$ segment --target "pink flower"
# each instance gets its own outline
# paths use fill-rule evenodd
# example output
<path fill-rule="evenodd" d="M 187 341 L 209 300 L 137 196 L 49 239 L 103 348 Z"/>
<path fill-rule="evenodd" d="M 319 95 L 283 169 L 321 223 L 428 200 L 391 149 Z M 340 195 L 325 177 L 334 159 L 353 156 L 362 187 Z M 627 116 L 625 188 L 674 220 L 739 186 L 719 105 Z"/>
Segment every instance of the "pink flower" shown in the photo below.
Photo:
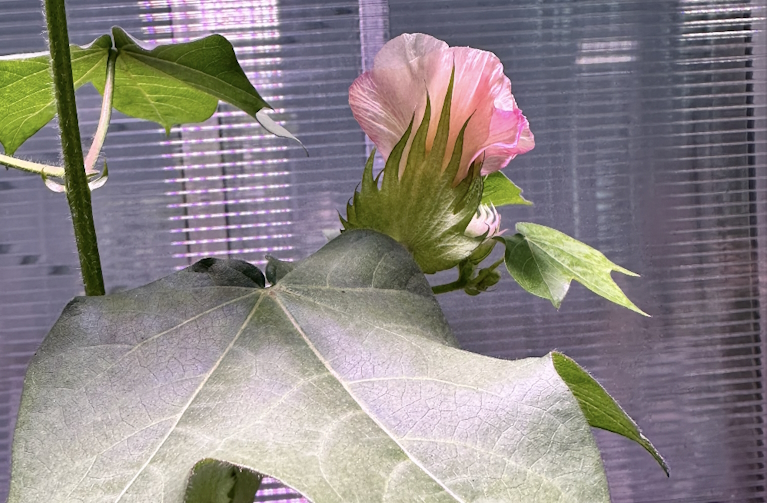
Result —
<path fill-rule="evenodd" d="M 488 174 L 502 169 L 517 155 L 531 150 L 535 144 L 527 120 L 512 97 L 510 80 L 504 75 L 502 64 L 493 53 L 465 47 L 450 47 L 444 42 L 425 34 L 403 34 L 387 43 L 376 56 L 373 69 L 358 77 L 350 87 L 349 102 L 354 116 L 385 159 L 404 134 L 415 113 L 414 130 L 420 124 L 423 117 L 428 93 L 431 103 L 431 116 L 426 148 L 431 149 L 453 67 L 455 72 L 448 145 L 443 167 L 447 165 L 456 139 L 464 123 L 470 118 L 465 134 L 461 161 L 456 183 L 465 177 L 472 162 L 478 158 L 482 160 L 482 174 Z M 408 142 L 400 168 L 401 177 L 410 146 Z"/>

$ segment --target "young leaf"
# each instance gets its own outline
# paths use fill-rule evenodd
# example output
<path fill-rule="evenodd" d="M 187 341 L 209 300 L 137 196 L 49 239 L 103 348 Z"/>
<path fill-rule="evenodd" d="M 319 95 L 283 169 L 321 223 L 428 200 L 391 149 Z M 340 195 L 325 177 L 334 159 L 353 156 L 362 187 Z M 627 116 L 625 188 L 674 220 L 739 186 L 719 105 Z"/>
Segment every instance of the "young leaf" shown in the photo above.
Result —
<path fill-rule="evenodd" d="M 554 229 L 531 223 L 517 223 L 516 228 L 519 233 L 509 237 L 494 238 L 506 245 L 505 261 L 508 271 L 521 287 L 535 295 L 549 300 L 558 309 L 569 288 L 570 284 L 573 279 L 579 282 L 595 293 L 615 303 L 643 315 L 648 316 L 629 300 L 609 275 L 613 270 L 632 276 L 636 274 L 611 262 L 600 252 Z"/>
<path fill-rule="evenodd" d="M 317 503 L 352 501 L 376 503 L 493 501 L 603 503 L 610 501 L 600 457 L 584 413 L 549 356 L 515 361 L 500 360 L 459 350 L 429 285 L 408 251 L 389 237 L 370 231 L 349 231 L 330 242 L 266 290 L 258 286 L 247 263 L 209 260 L 139 289 L 105 296 L 79 298 L 70 303 L 37 352 L 28 371 L 14 441 L 10 503 L 126 501 L 183 502 L 186 477 L 198 459 L 212 458 L 277 478 Z"/>
<path fill-rule="evenodd" d="M 184 503 L 253 503 L 261 482 L 262 476 L 250 470 L 225 462 L 212 459 L 204 459 L 196 464 L 193 469 L 185 492 Z"/>
<path fill-rule="evenodd" d="M 53 118 L 56 112 L 50 72 L 50 58 L 47 52 L 36 56 L 26 55 L 0 57 L 0 140 L 7 155 L 13 154 L 23 142 L 33 135 Z M 94 79 L 104 80 L 108 55 L 112 45 L 111 38 L 107 35 L 103 35 L 87 46 L 81 47 L 74 45 L 70 46 L 74 84 L 76 89 Z"/>
<path fill-rule="evenodd" d="M 175 124 L 201 122 L 207 119 L 215 112 L 219 99 L 237 107 L 255 118 L 259 111 L 269 107 L 250 82 L 238 62 L 232 44 L 221 35 L 212 35 L 192 42 L 157 46 L 151 50 L 144 49 L 139 43 L 118 26 L 112 29 L 115 47 L 119 53 L 115 75 L 116 87 L 113 107 L 127 115 L 156 122 L 168 130 Z M 103 92 L 103 82 L 94 82 L 98 90 Z"/>
<path fill-rule="evenodd" d="M 505 174 L 500 171 L 496 171 L 485 177 L 481 203 L 484 204 L 492 204 L 497 207 L 508 205 L 532 205 L 533 203 L 524 198 L 521 194 L 522 190 L 511 181 Z"/>
<path fill-rule="evenodd" d="M 567 385 L 577 400 L 586 418 L 591 426 L 615 433 L 623 436 L 638 443 L 650 453 L 668 476 L 669 468 L 664 459 L 650 441 L 641 432 L 638 426 L 623 409 L 591 375 L 570 358 L 560 353 L 552 352 L 551 355 L 553 364 L 559 375 Z"/>

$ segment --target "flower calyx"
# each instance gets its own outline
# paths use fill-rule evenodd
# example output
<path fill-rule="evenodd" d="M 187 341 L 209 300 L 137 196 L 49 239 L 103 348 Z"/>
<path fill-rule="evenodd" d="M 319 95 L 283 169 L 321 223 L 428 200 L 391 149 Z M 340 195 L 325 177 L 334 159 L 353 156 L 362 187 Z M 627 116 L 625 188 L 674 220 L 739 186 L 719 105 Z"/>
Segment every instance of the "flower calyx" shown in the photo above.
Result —
<path fill-rule="evenodd" d="M 384 168 L 377 178 L 373 177 L 373 153 L 367 161 L 360 187 L 348 204 L 346 219 L 341 218 L 344 230 L 367 228 L 386 234 L 399 242 L 409 250 L 424 273 L 433 273 L 454 267 L 469 256 L 484 240 L 483 236 L 467 235 L 465 231 L 475 215 L 482 196 L 483 181 L 480 160 L 473 161 L 465 178 L 457 178 L 462 152 L 464 133 L 470 119 L 466 121 L 457 136 L 452 152 L 448 152 L 448 142 L 453 81 L 452 76 L 431 147 L 427 149 L 431 112 L 431 104 L 428 97 L 422 122 L 414 133 L 412 120 L 405 133 L 389 154 Z M 449 161 L 443 170 L 443 159 L 449 155 Z M 407 145 L 407 156 L 402 158 Z"/>

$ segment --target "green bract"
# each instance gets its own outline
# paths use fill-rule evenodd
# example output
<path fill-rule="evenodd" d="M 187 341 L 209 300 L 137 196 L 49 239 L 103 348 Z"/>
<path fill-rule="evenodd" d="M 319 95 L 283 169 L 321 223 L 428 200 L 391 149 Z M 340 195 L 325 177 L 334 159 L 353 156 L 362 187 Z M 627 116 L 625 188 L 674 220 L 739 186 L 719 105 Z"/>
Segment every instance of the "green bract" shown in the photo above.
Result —
<path fill-rule="evenodd" d="M 499 171 L 486 175 L 484 182 L 481 204 L 492 204 L 497 207 L 508 205 L 531 205 L 533 204 L 522 196 L 522 189 L 512 182 L 506 175 Z"/>
<path fill-rule="evenodd" d="M 158 46 L 151 50 L 145 49 L 118 26 L 112 29 L 112 36 L 103 35 L 86 47 L 70 46 L 75 87 L 91 82 L 103 95 L 106 76 L 106 63 L 110 50 L 117 51 L 113 105 L 115 109 L 129 116 L 156 122 L 168 131 L 175 124 L 203 122 L 215 112 L 219 100 L 232 104 L 257 119 L 265 129 L 279 136 L 295 139 L 290 133 L 270 119 L 263 111 L 269 107 L 251 84 L 238 62 L 231 43 L 219 35 L 212 35 L 192 42 Z M 25 141 L 51 120 L 55 114 L 49 56 L 26 57 L 22 56 L 0 58 L 0 118 L 0 140 L 7 154 L 11 154 Z"/>
<path fill-rule="evenodd" d="M 482 182 L 480 162 L 473 163 L 466 178 L 454 184 L 461 156 L 465 124 L 458 136 L 448 165 L 443 171 L 442 166 L 446 153 L 453 82 L 451 77 L 432 148 L 427 152 L 426 141 L 430 117 L 430 102 L 428 98 L 422 122 L 413 137 L 403 174 L 399 176 L 400 163 L 405 146 L 411 138 L 413 122 L 390 154 L 384 168 L 378 178 L 373 177 L 373 153 L 369 158 L 364 171 L 361 186 L 347 206 L 347 218 L 341 219 L 345 229 L 372 229 L 392 237 L 410 251 L 424 273 L 433 273 L 452 268 L 465 259 L 480 245 L 482 239 L 465 236 L 464 232 L 475 213 L 482 197 Z M 379 187 L 381 174 L 383 179 Z"/>
<path fill-rule="evenodd" d="M 150 502 L 180 503 L 191 494 L 227 503 L 253 490 L 257 477 L 246 470 L 274 476 L 318 503 L 359 502 L 607 502 L 609 497 L 600 457 L 593 439 L 583 402 L 588 399 L 591 410 L 615 411 L 610 396 L 593 393 L 592 379 L 574 364 L 556 354 L 510 362 L 460 351 L 424 276 L 405 248 L 384 235 L 369 231 L 348 231 L 280 277 L 274 287 L 264 288 L 261 271 L 243 262 L 206 259 L 185 270 L 136 290 L 106 296 L 79 298 L 70 303 L 34 357 L 27 375 L 14 443 L 10 502 Z M 187 490 L 190 471 L 195 467 L 195 477 Z"/>

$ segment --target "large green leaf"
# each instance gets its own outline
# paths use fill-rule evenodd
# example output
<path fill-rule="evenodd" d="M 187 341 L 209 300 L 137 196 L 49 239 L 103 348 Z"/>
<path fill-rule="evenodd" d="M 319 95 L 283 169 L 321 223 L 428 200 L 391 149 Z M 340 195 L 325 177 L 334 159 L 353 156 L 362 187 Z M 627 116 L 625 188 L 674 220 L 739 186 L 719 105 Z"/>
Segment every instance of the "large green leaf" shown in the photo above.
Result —
<path fill-rule="evenodd" d="M 10 502 L 182 502 L 189 472 L 200 459 L 214 459 L 276 477 L 317 503 L 330 502 L 604 502 L 609 500 L 600 457 L 580 405 L 558 373 L 550 355 L 516 361 L 500 360 L 460 351 L 427 282 L 409 253 L 392 239 L 371 231 L 348 231 L 285 274 L 273 288 L 261 288 L 263 276 L 250 264 L 209 259 L 137 290 L 100 297 L 77 298 L 70 303 L 34 357 L 27 375 L 14 443 Z"/>
<path fill-rule="evenodd" d="M 568 291 L 572 280 L 576 280 L 595 293 L 613 302 L 646 316 L 648 316 L 629 300 L 617 284 L 611 279 L 610 272 L 615 271 L 632 276 L 636 274 L 611 262 L 601 252 L 554 229 L 531 223 L 519 223 L 515 226 L 518 233 L 509 237 L 499 237 L 495 239 L 506 244 L 505 263 L 510 274 L 522 288 L 533 294 L 551 301 L 554 306 L 558 308 Z"/>
<path fill-rule="evenodd" d="M 28 55 L 10 56 L 0 57 L 0 139 L 6 154 L 10 155 L 17 150 L 19 146 L 51 120 L 56 112 L 50 72 L 50 57 L 46 54 L 32 56 Z M 76 89 L 95 79 L 105 80 L 106 67 L 109 50 L 112 45 L 111 38 L 105 34 L 86 47 L 70 46 L 74 84 Z"/>
<path fill-rule="evenodd" d="M 498 171 L 485 176 L 481 204 L 492 204 L 497 207 L 508 205 L 531 205 L 533 204 L 522 196 L 522 189 L 515 185 L 504 173 Z"/>

